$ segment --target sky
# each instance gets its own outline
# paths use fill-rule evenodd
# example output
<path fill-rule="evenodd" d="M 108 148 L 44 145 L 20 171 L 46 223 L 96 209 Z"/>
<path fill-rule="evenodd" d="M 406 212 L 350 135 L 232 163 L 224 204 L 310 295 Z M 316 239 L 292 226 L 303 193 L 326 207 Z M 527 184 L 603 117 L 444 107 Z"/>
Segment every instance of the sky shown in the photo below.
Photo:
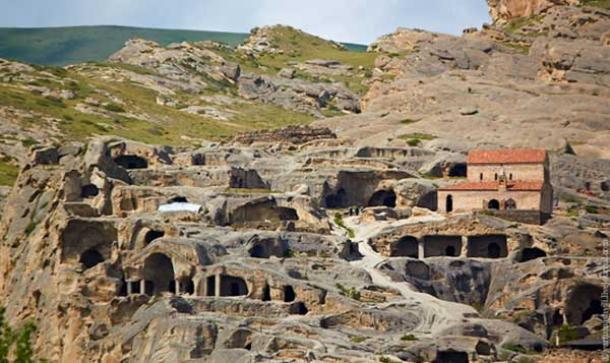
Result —
<path fill-rule="evenodd" d="M 458 35 L 464 28 L 481 26 L 485 22 L 490 22 L 485 0 L 272 0 L 0 0 L 0 27 L 33 27 L 91 25 L 121 25 L 160 28 L 248 32 L 252 27 L 277 24 L 286 24 L 325 38 L 339 41 L 368 44 L 383 34 L 391 33 L 398 27 L 416 28 Z"/>

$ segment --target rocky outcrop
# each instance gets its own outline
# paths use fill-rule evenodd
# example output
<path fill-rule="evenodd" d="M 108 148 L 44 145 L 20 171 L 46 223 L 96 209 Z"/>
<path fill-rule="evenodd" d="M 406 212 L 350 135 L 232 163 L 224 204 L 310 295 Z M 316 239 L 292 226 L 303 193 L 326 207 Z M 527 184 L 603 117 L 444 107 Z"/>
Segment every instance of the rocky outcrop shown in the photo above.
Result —
<path fill-rule="evenodd" d="M 256 100 L 277 105 L 297 111 L 309 113 L 317 117 L 322 117 L 322 109 L 328 109 L 356 113 L 360 112 L 359 97 L 345 87 L 339 84 L 312 83 L 294 78 L 266 76 L 251 74 L 243 74 L 239 81 L 239 94 L 249 100 Z"/>
<path fill-rule="evenodd" d="M 601 268 L 597 257 L 577 258 L 549 257 L 552 253 L 586 254 L 604 234 L 590 227 L 572 226 L 560 219 L 543 227 L 518 225 L 487 216 L 446 218 L 425 208 L 432 208 L 435 185 L 398 165 L 420 165 L 433 160 L 437 154 L 418 148 L 397 148 L 332 146 L 336 136 L 327 129 L 300 127 L 242 136 L 230 142 L 210 144 L 194 150 L 148 145 L 114 137 L 98 138 L 88 144 L 38 147 L 7 199 L 1 222 L 0 292 L 6 297 L 7 318 L 12 325 L 31 318 L 39 327 L 35 341 L 37 355 L 48 360 L 222 360 L 228 357 L 255 355 L 270 360 L 301 359 L 309 355 L 341 361 L 376 360 L 378 350 L 404 359 L 450 357 L 453 352 L 494 360 L 505 345 L 543 351 L 564 320 L 587 336 L 599 333 L 597 306 Z M 420 260 L 417 245 L 418 238 L 425 243 Z M 483 318 L 501 315 L 507 322 Z M 364 339 L 372 351 L 358 348 Z M 541 299 L 531 299 L 532 288 Z"/>
<path fill-rule="evenodd" d="M 183 82 L 194 83 L 203 87 L 207 87 L 206 78 L 220 82 L 226 81 L 234 83 L 238 80 L 240 73 L 240 68 L 238 64 L 228 62 L 214 52 L 206 48 L 199 47 L 195 44 L 186 43 L 172 44 L 166 47 L 162 47 L 157 43 L 141 39 L 134 39 L 127 42 L 124 47 L 109 58 L 110 61 L 136 65 L 156 70 L 161 75 Z M 200 77 L 194 78 L 194 74 Z"/>
<path fill-rule="evenodd" d="M 609 136 L 599 119 L 606 123 L 610 93 L 608 85 L 607 50 L 604 38 L 610 23 L 610 14 L 605 10 L 591 7 L 555 6 L 536 16 L 506 27 L 502 25 L 486 26 L 483 30 L 458 37 L 417 30 L 400 29 L 372 44 L 370 49 L 379 52 L 368 92 L 362 99 L 363 113 L 335 119 L 331 122 L 320 120 L 315 125 L 330 127 L 338 136 L 367 144 L 385 143 L 395 147 L 410 145 L 439 150 L 436 145 L 460 145 L 447 151 L 457 151 L 465 145 L 471 147 L 493 145 L 516 146 L 537 146 L 565 151 L 568 142 L 576 154 L 584 157 L 609 158 L 610 152 L 603 140 Z M 579 99 L 578 103 L 565 101 Z M 561 93 L 554 92 L 561 87 Z"/>
<path fill-rule="evenodd" d="M 269 131 L 260 131 L 238 135 L 232 139 L 232 142 L 248 145 L 255 143 L 279 143 L 302 144 L 317 140 L 336 139 L 336 135 L 327 128 L 318 128 L 318 129 L 306 126 L 293 126 L 287 128 Z"/>
<path fill-rule="evenodd" d="M 555 6 L 566 5 L 576 5 L 580 3 L 580 0 L 488 0 L 489 12 L 492 19 L 495 23 L 501 24 L 517 18 L 528 17 L 533 15 L 537 15 Z"/>

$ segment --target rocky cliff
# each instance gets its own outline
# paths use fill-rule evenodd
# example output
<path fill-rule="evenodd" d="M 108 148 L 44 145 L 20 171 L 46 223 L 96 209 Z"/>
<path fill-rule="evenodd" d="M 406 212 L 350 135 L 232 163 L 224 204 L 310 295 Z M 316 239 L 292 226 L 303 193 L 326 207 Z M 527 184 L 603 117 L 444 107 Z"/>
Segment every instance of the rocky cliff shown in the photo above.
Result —
<path fill-rule="evenodd" d="M 145 40 L 131 40 L 107 62 L 49 68 L 0 61 L 0 115 L 2 130 L 0 184 L 14 184 L 10 192 L 1 188 L 3 210 L 0 222 L 0 302 L 12 327 L 35 321 L 35 356 L 49 361 L 322 362 L 390 362 L 594 361 L 600 354 L 577 350 L 583 344 L 598 347 L 603 325 L 603 244 L 610 232 L 610 115 L 610 13 L 607 9 L 564 1 L 504 1 L 489 1 L 494 24 L 456 36 L 402 28 L 375 41 L 366 53 L 350 52 L 339 45 L 282 25 L 254 29 L 245 45 L 235 48 L 213 43 L 180 43 L 165 47 Z M 552 182 L 556 197 L 552 218 L 542 226 L 506 221 L 483 213 L 437 214 L 436 190 L 465 176 L 468 149 L 534 145 L 549 150 Z M 419 240 L 427 253 L 419 255 Z"/>
<path fill-rule="evenodd" d="M 511 20 L 538 15 L 552 7 L 564 5 L 579 5 L 582 0 L 488 0 L 489 12 L 494 23 L 505 23 Z"/>

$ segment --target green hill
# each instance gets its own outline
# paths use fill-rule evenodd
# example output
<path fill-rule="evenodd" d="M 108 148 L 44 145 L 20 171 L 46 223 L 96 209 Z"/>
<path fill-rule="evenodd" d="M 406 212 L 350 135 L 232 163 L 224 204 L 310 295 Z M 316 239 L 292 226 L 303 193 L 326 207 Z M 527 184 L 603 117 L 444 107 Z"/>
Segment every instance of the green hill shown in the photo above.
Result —
<path fill-rule="evenodd" d="M 102 61 L 121 48 L 127 39 L 136 38 L 142 38 L 155 41 L 161 44 L 166 45 L 173 42 L 211 40 L 226 43 L 234 46 L 244 41 L 248 37 L 247 33 L 161 29 L 143 28 L 116 26 L 78 26 L 76 27 L 39 28 L 0 28 L 0 57 L 25 62 L 44 65 L 63 65 L 79 63 L 90 61 Z M 367 50 L 365 46 L 354 44 L 345 44 L 348 49 L 356 51 L 362 51 Z"/>

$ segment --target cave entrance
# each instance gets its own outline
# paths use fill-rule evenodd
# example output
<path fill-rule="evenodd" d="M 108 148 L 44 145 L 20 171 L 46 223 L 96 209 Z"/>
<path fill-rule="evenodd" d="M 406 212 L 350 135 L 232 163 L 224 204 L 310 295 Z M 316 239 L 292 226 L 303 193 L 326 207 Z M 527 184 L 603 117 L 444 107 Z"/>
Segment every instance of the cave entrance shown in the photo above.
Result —
<path fill-rule="evenodd" d="M 447 246 L 445 250 L 445 256 L 451 257 L 455 257 L 456 255 L 456 250 L 454 246 Z"/>
<path fill-rule="evenodd" d="M 289 310 L 291 314 L 304 315 L 308 314 L 308 310 L 306 306 L 303 302 L 297 302 L 292 305 L 291 305 Z"/>
<path fill-rule="evenodd" d="M 566 320 L 569 325 L 581 325 L 595 315 L 603 313 L 603 308 L 601 304 L 602 287 L 588 283 L 583 283 L 573 288 L 571 292 L 569 293 L 566 301 L 565 310 Z"/>
<path fill-rule="evenodd" d="M 154 287 L 154 294 L 158 295 L 164 292 L 175 292 L 175 281 L 173 264 L 170 258 L 161 253 L 153 253 L 145 259 L 142 274 L 145 280 L 151 281 Z"/>
<path fill-rule="evenodd" d="M 508 255 L 507 242 L 506 236 L 502 234 L 489 234 L 487 235 L 481 235 L 469 236 L 467 239 L 467 257 L 499 258 L 505 257 Z"/>
<path fill-rule="evenodd" d="M 456 351 L 448 350 L 450 351 L 441 351 L 437 353 L 437 358 L 433 361 L 436 363 L 469 363 L 468 353 L 464 352 Z"/>
<path fill-rule="evenodd" d="M 162 231 L 154 230 L 150 230 L 145 234 L 144 241 L 145 245 L 147 245 L 151 243 L 153 241 L 164 236 L 165 233 Z"/>
<path fill-rule="evenodd" d="M 121 155 L 114 158 L 114 162 L 118 165 L 126 169 L 144 169 L 148 168 L 148 161 L 141 157 L 134 155 Z"/>
<path fill-rule="evenodd" d="M 187 278 L 185 279 L 180 280 L 180 293 L 191 295 L 193 295 L 195 290 L 193 279 Z"/>
<path fill-rule="evenodd" d="M 216 284 L 216 279 L 214 275 L 207 277 L 207 281 L 206 285 L 207 287 L 206 296 L 211 297 L 215 296 Z"/>
<path fill-rule="evenodd" d="M 242 278 L 233 276 L 225 275 L 221 275 L 220 296 L 228 296 L 233 297 L 240 296 L 244 296 L 248 294 L 248 290 L 247 286 L 245 282 Z"/>
<path fill-rule="evenodd" d="M 398 257 L 396 256 L 405 257 L 418 258 L 418 241 L 416 237 L 410 236 L 404 236 L 397 241 L 391 246 L 390 251 L 390 257 Z"/>
<path fill-rule="evenodd" d="M 99 188 L 93 184 L 87 184 L 81 187 L 81 198 L 91 198 L 97 196 L 99 193 Z"/>
<path fill-rule="evenodd" d="M 460 255 L 462 247 L 462 240 L 461 236 L 455 235 L 429 235 L 423 237 L 424 245 L 424 257 L 443 256 L 455 257 Z"/>
<path fill-rule="evenodd" d="M 271 299 L 270 288 L 268 284 L 265 284 L 262 291 L 262 301 L 271 301 Z"/>
<path fill-rule="evenodd" d="M 79 262 L 83 264 L 86 270 L 87 269 L 91 268 L 100 263 L 104 261 L 104 258 L 101 253 L 94 248 L 92 248 L 87 250 L 81 254 Z"/>
<path fill-rule="evenodd" d="M 501 251 L 500 246 L 496 243 L 490 243 L 488 246 L 488 254 L 487 254 L 489 258 L 499 258 L 500 256 Z"/>
<path fill-rule="evenodd" d="M 284 302 L 291 302 L 295 300 L 296 299 L 296 295 L 292 286 L 288 285 L 287 285 L 283 287 L 284 297 Z"/>
<path fill-rule="evenodd" d="M 524 262 L 547 256 L 546 252 L 539 248 L 533 247 L 529 248 L 525 248 L 523 249 L 517 254 L 516 259 L 517 262 Z"/>
<path fill-rule="evenodd" d="M 172 198 L 170 198 L 167 202 L 167 204 L 178 203 L 188 203 L 188 199 L 186 197 L 182 196 L 176 196 Z"/>
<path fill-rule="evenodd" d="M 467 175 L 467 164 L 465 163 L 456 163 L 450 167 L 448 171 L 448 176 L 451 177 L 466 177 Z"/>
<path fill-rule="evenodd" d="M 325 199 L 325 207 L 331 209 L 342 208 L 347 206 L 347 194 L 345 190 L 346 189 L 340 188 L 335 194 L 331 194 L 326 196 Z"/>
<path fill-rule="evenodd" d="M 266 249 L 263 245 L 259 244 L 257 244 L 252 247 L 250 251 L 250 256 L 256 258 L 269 258 L 269 253 L 267 253 Z"/>
<path fill-rule="evenodd" d="M 396 195 L 394 191 L 390 190 L 381 190 L 375 192 L 371 197 L 368 202 L 368 206 L 384 206 L 392 208 L 396 207 Z"/>
<path fill-rule="evenodd" d="M 603 308 L 600 300 L 598 299 L 594 299 L 590 301 L 589 305 L 585 310 L 582 315 L 581 323 L 583 323 L 587 321 L 593 317 L 595 315 L 599 315 L 603 314 Z"/>
<path fill-rule="evenodd" d="M 295 209 L 294 208 L 284 207 L 277 207 L 277 211 L 279 220 L 286 221 L 290 221 L 299 220 L 298 215 Z"/>

